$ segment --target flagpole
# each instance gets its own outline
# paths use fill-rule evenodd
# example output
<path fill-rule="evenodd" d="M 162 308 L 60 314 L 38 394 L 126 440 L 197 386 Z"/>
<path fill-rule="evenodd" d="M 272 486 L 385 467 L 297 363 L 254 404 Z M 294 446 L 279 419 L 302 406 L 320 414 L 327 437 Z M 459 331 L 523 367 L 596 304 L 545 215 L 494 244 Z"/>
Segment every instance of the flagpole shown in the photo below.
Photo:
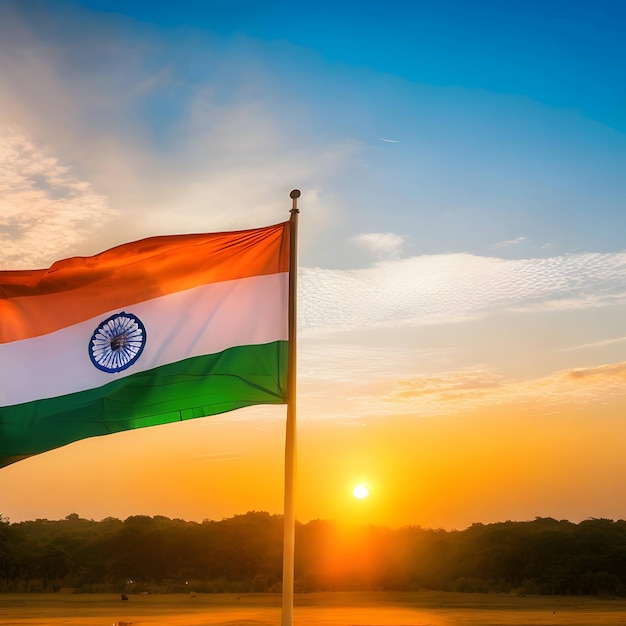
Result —
<path fill-rule="evenodd" d="M 297 351 L 296 340 L 297 312 L 296 308 L 298 215 L 297 200 L 301 194 L 300 190 L 295 189 L 290 192 L 292 203 L 290 222 L 289 302 L 288 321 L 289 325 L 288 342 L 287 406 L 284 477 L 284 524 L 282 602 L 281 626 L 292 626 L 293 622 L 295 551 L 295 484 L 296 462 L 296 361 Z"/>

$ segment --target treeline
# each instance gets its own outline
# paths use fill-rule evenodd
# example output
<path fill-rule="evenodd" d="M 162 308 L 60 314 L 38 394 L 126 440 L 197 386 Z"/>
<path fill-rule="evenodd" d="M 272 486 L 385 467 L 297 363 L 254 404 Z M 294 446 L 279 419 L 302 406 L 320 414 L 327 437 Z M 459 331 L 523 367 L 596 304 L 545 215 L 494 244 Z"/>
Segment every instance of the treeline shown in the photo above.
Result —
<path fill-rule="evenodd" d="M 578 524 L 539 517 L 533 521 L 475 524 L 463 531 L 432 530 L 414 526 L 394 530 L 378 527 L 346 527 L 334 522 L 318 520 L 296 526 L 296 590 L 302 592 L 328 590 L 406 590 L 421 589 L 528 594 L 559 594 L 626 595 L 626 522 L 592 518 Z M 56 522 L 42 519 L 14 524 L 0 518 L 0 591 L 56 591 L 69 587 L 79 592 L 114 591 L 124 593 L 157 592 L 255 592 L 280 591 L 282 564 L 282 517 L 262 512 L 251 512 L 219 521 L 191 522 L 159 516 L 132 516 L 123 521 L 112 518 L 97 521 L 82 519 L 76 513 Z"/>

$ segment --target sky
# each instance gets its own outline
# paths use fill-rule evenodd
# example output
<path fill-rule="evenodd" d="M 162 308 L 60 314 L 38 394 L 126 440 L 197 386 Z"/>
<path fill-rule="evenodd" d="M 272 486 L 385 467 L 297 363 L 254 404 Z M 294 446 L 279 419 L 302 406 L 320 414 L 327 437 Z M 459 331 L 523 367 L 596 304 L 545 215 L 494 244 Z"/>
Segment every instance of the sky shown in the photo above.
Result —
<path fill-rule="evenodd" d="M 0 269 L 42 268 L 61 258 L 93 254 L 122 243 L 154 235 L 253 228 L 288 220 L 291 189 L 300 188 L 298 307 L 298 470 L 296 515 L 299 520 L 328 519 L 380 525 L 462 529 L 472 524 L 549 517 L 579 521 L 591 517 L 626 518 L 626 454 L 626 82 L 625 4 L 619 0 L 392 0 L 278 1 L 0 0 Z M 91 519 L 147 514 L 202 521 L 258 510 L 282 513 L 285 408 L 272 406 L 86 440 L 16 463 L 0 471 L 0 513 L 12 521 L 78 515 Z M 357 483 L 368 487 L 370 496 L 359 500 L 350 494 Z"/>

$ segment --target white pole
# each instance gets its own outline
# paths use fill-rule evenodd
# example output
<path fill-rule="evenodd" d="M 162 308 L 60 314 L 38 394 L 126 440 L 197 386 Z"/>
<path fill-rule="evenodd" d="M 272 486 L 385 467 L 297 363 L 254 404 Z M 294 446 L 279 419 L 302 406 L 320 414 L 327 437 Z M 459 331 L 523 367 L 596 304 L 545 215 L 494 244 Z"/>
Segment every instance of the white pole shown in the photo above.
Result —
<path fill-rule="evenodd" d="M 291 190 L 292 205 L 290 221 L 290 257 L 289 280 L 289 329 L 287 391 L 287 406 L 284 478 L 284 526 L 283 559 L 282 602 L 281 626 L 293 626 L 294 580 L 295 526 L 295 492 L 296 454 L 296 333 L 297 317 L 296 304 L 297 274 L 297 245 L 298 215 L 297 200 L 300 195 L 300 190 Z"/>

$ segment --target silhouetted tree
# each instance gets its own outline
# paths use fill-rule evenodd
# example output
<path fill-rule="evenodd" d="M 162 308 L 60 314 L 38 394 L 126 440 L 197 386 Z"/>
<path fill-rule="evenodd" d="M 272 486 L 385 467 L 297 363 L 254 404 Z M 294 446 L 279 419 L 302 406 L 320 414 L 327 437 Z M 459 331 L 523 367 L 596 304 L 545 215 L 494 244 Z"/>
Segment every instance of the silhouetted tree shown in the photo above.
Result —
<path fill-rule="evenodd" d="M 412 589 L 425 588 L 471 592 L 487 591 L 554 594 L 626 595 L 626 522 L 591 518 L 578 524 L 549 518 L 538 518 L 529 522 L 502 522 L 494 524 L 475 524 L 460 532 L 409 526 L 395 530 L 371 526 L 346 526 L 333 521 L 317 520 L 296 526 L 296 588 L 302 591 L 352 589 Z M 219 521 L 191 522 L 159 516 L 134 515 L 123 521 L 111 517 L 98 522 L 71 514 L 61 521 L 38 520 L 13 524 L 0 516 L 0 590 L 54 590 L 66 585 L 86 590 L 107 589 L 127 593 L 151 589 L 166 591 L 267 591 L 281 588 L 283 517 L 256 510 Z"/>

